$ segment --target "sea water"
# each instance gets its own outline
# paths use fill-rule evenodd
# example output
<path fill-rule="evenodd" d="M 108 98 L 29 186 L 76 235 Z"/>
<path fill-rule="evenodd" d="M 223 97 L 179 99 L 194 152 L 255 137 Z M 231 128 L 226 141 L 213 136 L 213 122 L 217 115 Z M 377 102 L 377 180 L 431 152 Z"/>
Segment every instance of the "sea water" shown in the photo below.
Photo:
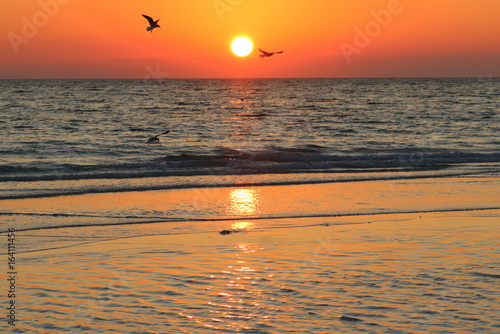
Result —
<path fill-rule="evenodd" d="M 498 112 L 500 105 L 500 80 L 493 78 L 451 79 L 256 79 L 120 80 L 0 80 L 0 199 L 47 198 L 52 196 L 176 189 L 194 189 L 240 185 L 276 185 L 439 177 L 443 178 L 497 173 L 500 161 Z M 82 212 L 44 212 L 51 215 L 74 215 L 73 223 L 86 224 L 120 223 L 135 218 L 125 212 L 84 212 L 97 220 L 81 222 L 77 218 Z M 0 214 L 15 222 L 19 229 L 31 229 L 36 219 L 16 221 L 16 214 L 41 214 L 36 212 L 4 210 L 0 207 Z M 157 220 L 167 216 L 157 213 L 140 212 L 140 221 Z M 177 212 L 168 220 L 184 220 L 191 217 L 187 212 Z M 168 134 L 159 136 L 159 143 L 147 145 L 147 139 L 170 129 Z"/>
<path fill-rule="evenodd" d="M 347 239 L 349 227 L 325 231 L 325 237 L 315 242 L 294 240 L 301 236 L 259 236 L 259 228 L 282 232 L 294 226 L 327 225 L 338 218 L 401 212 L 419 213 L 464 210 L 477 210 L 487 218 L 489 209 L 498 209 L 499 134 L 500 80 L 492 78 L 449 79 L 243 79 L 161 80 L 0 80 L 0 225 L 3 247 L 7 229 L 16 228 L 18 321 L 14 332 L 47 333 L 183 333 L 231 332 L 254 333 L 340 333 L 495 332 L 499 325 L 495 311 L 498 277 L 492 228 L 456 222 L 423 229 L 416 238 L 401 219 L 385 232 L 376 224 L 366 224 Z M 232 234 L 243 239 L 216 239 L 221 227 L 237 231 L 256 231 Z M 177 244 L 163 235 L 189 233 L 189 244 Z M 123 246 L 106 251 L 104 240 L 124 240 Z M 156 244 L 142 244 L 141 236 L 157 235 Z M 147 145 L 148 138 L 168 130 L 156 144 Z"/>

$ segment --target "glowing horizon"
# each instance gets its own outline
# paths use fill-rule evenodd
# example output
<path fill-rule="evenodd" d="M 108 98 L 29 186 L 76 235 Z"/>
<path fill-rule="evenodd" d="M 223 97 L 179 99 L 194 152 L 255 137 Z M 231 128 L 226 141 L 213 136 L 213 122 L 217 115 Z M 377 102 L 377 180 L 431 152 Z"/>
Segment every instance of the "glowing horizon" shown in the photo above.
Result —
<path fill-rule="evenodd" d="M 117 11 L 116 3 L 109 0 L 74 1 L 70 0 L 4 0 L 0 6 L 9 13 L 0 29 L 2 36 L 0 62 L 0 78 L 138 78 L 155 77 L 179 78 L 276 77 L 413 77 L 500 76 L 500 35 L 491 32 L 500 31 L 497 15 L 500 10 L 500 1 L 486 0 L 474 3 L 453 1 L 367 0 L 361 4 L 347 0 L 317 0 L 313 2 L 276 0 L 272 1 L 219 0 L 204 2 L 189 0 L 178 2 L 149 1 L 145 4 L 123 3 Z M 236 36 L 247 36 L 254 44 L 254 51 L 245 57 L 236 57 L 227 47 Z M 255 52 L 258 48 L 271 51 L 285 50 L 283 56 L 260 59 Z M 147 23 L 142 13 L 160 20 L 161 29 L 146 32 Z"/>

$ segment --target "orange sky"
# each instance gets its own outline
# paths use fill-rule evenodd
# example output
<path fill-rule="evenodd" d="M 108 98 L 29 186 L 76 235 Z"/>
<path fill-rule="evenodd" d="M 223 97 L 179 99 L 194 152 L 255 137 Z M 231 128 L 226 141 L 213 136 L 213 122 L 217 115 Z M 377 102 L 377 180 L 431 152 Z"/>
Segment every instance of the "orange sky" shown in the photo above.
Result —
<path fill-rule="evenodd" d="M 500 1 L 496 0 L 168 0 L 119 1 L 105 0 L 1 0 L 2 23 L 0 27 L 0 78 L 135 78 L 158 77 L 177 78 L 182 77 L 337 77 L 500 76 Z M 286 51 L 282 54 L 262 59 L 256 47 L 250 56 L 242 58 L 234 56 L 230 49 L 231 39 L 243 35 L 249 37 L 256 46 L 268 51 Z M 142 17 L 143 13 L 159 19 L 162 29 L 155 29 L 153 33 L 146 32 L 147 21 Z"/>

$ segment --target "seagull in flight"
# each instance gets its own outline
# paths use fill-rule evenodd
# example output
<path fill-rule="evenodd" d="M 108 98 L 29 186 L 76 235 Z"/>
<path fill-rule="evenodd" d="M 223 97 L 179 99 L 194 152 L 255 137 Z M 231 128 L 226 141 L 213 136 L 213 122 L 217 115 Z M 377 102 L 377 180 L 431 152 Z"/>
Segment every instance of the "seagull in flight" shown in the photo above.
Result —
<path fill-rule="evenodd" d="M 163 135 L 169 133 L 170 130 L 168 130 L 166 131 L 148 139 L 146 143 L 149 145 L 150 144 L 155 143 L 159 143 L 159 138 L 157 138 L 161 135 Z"/>
<path fill-rule="evenodd" d="M 260 55 L 259 56 L 263 58 L 268 57 L 270 57 L 274 55 L 275 54 L 279 54 L 283 53 L 283 51 L 277 52 L 267 52 L 263 50 L 262 51 L 259 47 L 259 51 L 263 53 Z"/>
<path fill-rule="evenodd" d="M 148 31 L 153 31 L 153 29 L 157 28 L 161 28 L 160 25 L 158 25 L 159 20 L 154 20 L 149 16 L 142 14 L 143 17 L 147 19 L 150 25 L 150 26 L 145 29 Z"/>

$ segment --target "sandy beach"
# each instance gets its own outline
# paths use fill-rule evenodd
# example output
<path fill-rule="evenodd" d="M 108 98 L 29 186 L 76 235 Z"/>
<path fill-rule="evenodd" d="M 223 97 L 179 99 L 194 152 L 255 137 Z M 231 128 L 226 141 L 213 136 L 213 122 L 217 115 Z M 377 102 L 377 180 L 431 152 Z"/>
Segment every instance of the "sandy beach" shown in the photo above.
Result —
<path fill-rule="evenodd" d="M 498 247 L 500 210 L 483 210 L 479 211 L 380 215 L 330 218 L 328 223 L 305 227 L 244 230 L 224 235 L 215 232 L 118 238 L 52 249 L 18 254 L 18 316 L 16 332 L 43 333 L 65 332 L 74 333 L 199 333 L 222 332 L 263 333 L 420 333 L 495 333 L 500 325 L 498 314 Z M 16 233 L 17 243 L 21 245 L 37 237 L 35 231 Z M 309 224 L 320 223 L 320 218 L 309 218 Z M 146 230 L 156 227 L 152 224 L 139 227 Z M 211 222 L 220 227 L 228 222 Z"/>

